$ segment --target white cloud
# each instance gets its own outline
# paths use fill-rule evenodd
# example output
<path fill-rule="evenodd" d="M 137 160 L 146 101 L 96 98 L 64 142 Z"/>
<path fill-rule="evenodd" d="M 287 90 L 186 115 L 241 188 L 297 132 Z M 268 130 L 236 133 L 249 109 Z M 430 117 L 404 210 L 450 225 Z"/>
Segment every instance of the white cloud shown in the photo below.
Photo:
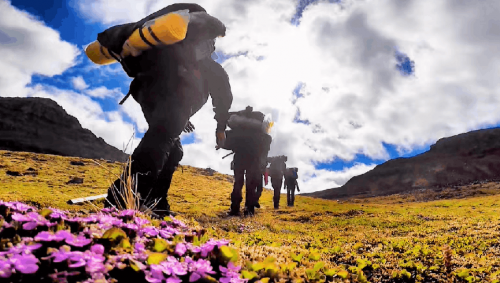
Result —
<path fill-rule="evenodd" d="M 14 8 L 9 2 L 1 0 L 0 5 L 0 51 L 1 55 L 0 61 L 0 96 L 7 97 L 40 97 L 51 98 L 64 108 L 67 113 L 77 118 L 83 127 L 91 130 L 96 136 L 101 137 L 108 143 L 122 150 L 133 133 L 133 124 L 124 122 L 121 112 L 104 112 L 99 104 L 86 95 L 72 91 L 60 89 L 45 85 L 26 86 L 31 82 L 31 76 L 37 74 L 50 77 L 61 74 L 76 64 L 77 56 L 81 53 L 76 46 L 61 40 L 58 32 L 48 27 L 42 22 L 36 19 L 27 13 Z M 90 95 L 101 97 L 117 96 L 118 90 L 110 90 L 100 87 L 89 91 Z M 86 89 L 86 84 L 83 77 L 75 77 L 70 80 L 76 89 Z M 138 139 L 133 139 L 133 147 L 138 146 Z M 131 152 L 134 148 L 130 148 L 127 152 Z"/>
<path fill-rule="evenodd" d="M 74 66 L 76 57 L 80 52 L 76 46 L 61 40 L 58 32 L 48 27 L 42 22 L 25 12 L 14 8 L 8 1 L 2 0 L 0 3 L 0 54 L 2 54 L 0 58 L 0 95 L 5 96 L 27 96 L 25 85 L 31 82 L 31 76 L 35 74 L 46 76 L 51 76 L 58 75 L 70 67 Z"/>
<path fill-rule="evenodd" d="M 116 98 L 122 96 L 121 90 L 118 88 L 113 89 L 109 89 L 105 86 L 101 86 L 96 88 L 88 90 L 85 91 L 85 94 L 89 95 L 89 96 L 101 99 L 108 98 Z"/>
<path fill-rule="evenodd" d="M 234 96 L 233 110 L 239 110 L 248 105 L 274 115 L 276 122 L 270 155 L 285 154 L 289 156 L 288 166 L 300 168 L 300 187 L 306 192 L 340 186 L 352 176 L 366 172 L 373 166 L 358 165 L 341 172 L 315 170 L 313 163 L 334 161 L 338 157 L 349 161 L 358 154 L 364 154 L 372 158 L 390 158 L 381 143 L 390 143 L 405 151 L 431 143 L 442 137 L 496 124 L 500 121 L 500 99 L 497 94 L 500 88 L 500 83 L 495 77 L 500 71 L 500 59 L 495 55 L 500 46 L 500 38 L 493 36 L 498 34 L 500 2 L 492 0 L 476 2 L 451 0 L 433 1 L 367 0 L 344 0 L 341 5 L 324 3 L 309 6 L 304 12 L 300 26 L 296 27 L 289 23 L 295 11 L 296 1 L 288 0 L 266 1 L 265 0 L 196 1 L 225 23 L 228 29 L 226 37 L 217 41 L 217 49 L 229 53 L 249 52 L 245 55 L 229 59 L 223 65 L 229 74 Z M 211 168 L 228 173 L 230 158 L 220 160 L 227 152 L 215 151 L 215 124 L 211 107 L 207 105 L 191 119 L 196 128 L 197 143 L 185 146 L 185 157 L 181 163 Z M 80 0 L 76 4 L 87 18 L 109 25 L 137 20 L 173 2 L 169 1 L 128 1 Z M 56 58 L 53 46 L 48 51 L 44 40 L 40 54 L 49 54 L 40 67 L 18 62 L 14 72 L 0 76 L 0 89 L 16 89 L 20 92 L 26 92 L 25 85 L 33 73 L 55 74 L 70 66 L 73 59 L 59 61 L 53 65 L 47 63 Z M 395 68 L 394 52 L 396 47 L 416 62 L 415 77 L 402 77 Z M 137 123 L 140 133 L 148 127 L 137 104 L 131 98 L 118 110 Z M 116 125 L 121 134 L 114 136 L 104 131 L 108 124 L 97 121 L 89 124 L 93 131 L 102 133 L 107 142 L 117 144 L 127 133 L 124 126 Z M 303 82 L 302 97 L 295 100 L 292 92 L 299 82 Z M 293 122 L 298 109 L 302 119 L 310 121 L 308 125 Z M 12 68 L 14 63 L 1 57 L 0 68 Z M 56 33 L 39 23 L 34 25 L 55 38 Z M 9 21 L 0 16 L 0 27 L 17 20 Z M 17 52 L 17 58 L 25 53 L 13 49 L 8 52 Z M 67 55 L 72 49 L 63 44 Z M 43 37 L 32 35 L 33 42 Z M 263 56 L 265 60 L 257 61 L 258 56 Z M 94 109 L 97 116 L 105 115 Z"/>
<path fill-rule="evenodd" d="M 72 80 L 73 87 L 78 90 L 83 90 L 87 88 L 88 88 L 88 86 L 82 76 L 76 76 L 78 77 L 73 77 Z"/>

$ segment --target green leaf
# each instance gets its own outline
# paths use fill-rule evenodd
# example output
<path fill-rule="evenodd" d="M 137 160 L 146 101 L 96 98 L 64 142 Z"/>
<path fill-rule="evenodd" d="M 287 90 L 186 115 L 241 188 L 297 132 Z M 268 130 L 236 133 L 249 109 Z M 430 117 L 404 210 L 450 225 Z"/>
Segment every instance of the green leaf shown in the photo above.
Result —
<path fill-rule="evenodd" d="M 292 260 L 298 263 L 300 263 L 303 257 L 303 254 L 296 255 L 292 253 L 291 256 Z"/>
<path fill-rule="evenodd" d="M 256 264 L 251 264 L 250 267 L 251 271 L 253 271 L 257 272 L 263 269 L 264 268 L 264 264 L 262 263 L 254 263 Z"/>
<path fill-rule="evenodd" d="M 117 247 L 120 248 L 122 248 L 127 249 L 132 247 L 132 246 L 128 238 L 122 238 L 120 242 Z"/>
<path fill-rule="evenodd" d="M 258 277 L 257 273 L 256 273 L 252 271 L 251 272 L 244 270 L 243 272 L 242 270 L 242 274 L 241 272 L 243 278 L 246 279 L 251 280 Z"/>
<path fill-rule="evenodd" d="M 321 257 L 321 255 L 319 253 L 315 252 L 309 254 L 309 259 L 313 261 L 318 261 Z"/>
<path fill-rule="evenodd" d="M 307 269 L 306 271 L 306 275 L 309 280 L 312 280 L 316 278 L 316 271 L 312 269 Z"/>
<path fill-rule="evenodd" d="M 165 251 L 168 247 L 169 246 L 166 240 L 159 238 L 155 238 L 153 241 L 153 248 L 152 248 L 154 252 L 161 252 Z"/>
<path fill-rule="evenodd" d="M 273 263 L 277 260 L 275 258 L 271 257 L 267 257 L 264 261 L 264 263 Z"/>
<path fill-rule="evenodd" d="M 152 264 L 158 264 L 163 261 L 166 260 L 167 256 L 167 254 L 161 253 L 152 253 L 148 256 L 147 260 L 147 264 L 151 265 Z"/>
<path fill-rule="evenodd" d="M 470 275 L 468 270 L 466 269 L 463 270 L 457 273 L 457 276 L 463 279 L 464 279 Z"/>
<path fill-rule="evenodd" d="M 367 278 L 362 271 L 360 271 L 356 274 L 358 275 L 357 278 L 358 282 L 362 283 L 366 283 L 367 282 Z"/>
<path fill-rule="evenodd" d="M 313 268 L 316 272 L 322 269 L 325 265 L 325 263 L 323 262 L 317 262 L 314 266 Z"/>
<path fill-rule="evenodd" d="M 261 279 L 260 278 L 260 282 L 264 283 L 268 283 L 270 279 L 271 278 L 266 277 Z"/>
<path fill-rule="evenodd" d="M 343 279 L 344 279 L 348 278 L 349 274 L 346 270 L 341 270 L 343 271 L 340 271 L 336 274 Z"/>
<path fill-rule="evenodd" d="M 144 264 L 138 261 L 131 259 L 130 261 L 130 265 L 133 270 L 137 272 L 138 272 L 147 268 Z"/>
<path fill-rule="evenodd" d="M 400 273 L 398 271 L 394 271 L 392 274 L 392 278 L 395 279 L 400 278 Z"/>
<path fill-rule="evenodd" d="M 47 208 L 45 208 L 40 211 L 39 212 L 39 213 L 42 217 L 47 218 L 53 213 L 53 211 Z"/>
<path fill-rule="evenodd" d="M 327 276 L 332 277 L 336 275 L 337 274 L 337 270 L 333 269 L 330 269 L 326 271 L 323 273 Z"/>
<path fill-rule="evenodd" d="M 400 272 L 402 276 L 407 278 L 408 279 L 412 278 L 411 277 L 411 273 L 409 272 L 405 269 L 404 269 Z"/>
<path fill-rule="evenodd" d="M 128 238 L 126 232 L 125 233 L 122 229 L 115 227 L 109 229 L 103 234 L 102 238 L 104 239 L 108 239 L 114 241 L 115 241 L 121 238 Z"/>

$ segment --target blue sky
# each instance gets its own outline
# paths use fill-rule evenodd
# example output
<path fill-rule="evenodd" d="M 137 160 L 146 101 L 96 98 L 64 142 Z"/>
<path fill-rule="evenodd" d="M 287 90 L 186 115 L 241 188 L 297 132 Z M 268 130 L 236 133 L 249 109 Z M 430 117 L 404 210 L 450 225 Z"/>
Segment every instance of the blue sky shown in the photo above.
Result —
<path fill-rule="evenodd" d="M 443 30 L 432 29 L 456 17 L 449 10 L 427 4 L 413 7 L 414 3 L 402 5 L 397 0 L 382 0 L 384 5 L 348 0 L 299 0 L 293 4 L 288 0 L 277 0 L 272 7 L 255 1 L 228 0 L 225 10 L 215 1 L 196 0 L 228 25 L 228 35 L 217 43 L 216 61 L 223 65 L 230 77 L 234 96 L 233 109 L 249 106 L 274 114 L 276 133 L 270 155 L 288 154 L 291 166 L 303 168 L 304 180 L 318 179 L 309 183 L 312 191 L 341 185 L 347 177 L 360 174 L 389 159 L 414 156 L 426 151 L 437 139 L 472 130 L 499 126 L 496 96 L 487 90 L 496 88 L 495 65 L 487 54 L 494 53 L 494 45 L 482 44 L 489 38 L 483 28 L 496 19 L 486 4 L 468 7 L 472 19 Z M 32 91 L 37 86 L 43 86 L 46 92 L 64 91 L 64 95 L 57 97 L 67 110 L 95 133 L 117 147 L 128 133 L 123 129 L 136 125 L 135 142 L 142 138 L 145 127 L 138 106 L 128 100 L 124 107 L 117 103 L 127 91 L 130 80 L 118 64 L 103 67 L 92 64 L 83 52 L 83 47 L 96 39 L 98 33 L 115 23 L 127 22 L 132 16 L 136 18 L 161 7 L 161 1 L 126 1 L 117 9 L 109 9 L 112 2 L 104 0 L 31 1 L 14 0 L 11 5 L 32 15 L 59 33 L 60 39 L 76 46 L 80 52 L 72 66 L 54 75 L 47 75 L 47 71 L 29 71 L 20 67 L 19 72 L 31 77 L 24 91 Z M 182 135 L 186 164 L 214 168 L 226 173 L 229 161 L 220 159 L 226 152 L 213 152 L 213 115 L 210 101 L 193 119 L 196 129 L 195 133 Z M 11 44 L 12 34 L 3 32 L 0 20 L 0 43 Z M 79 97 L 85 100 L 79 110 L 79 101 L 73 101 L 67 96 Z M 84 86 L 78 89 L 74 78 L 80 78 Z M 342 180 L 334 184 L 325 181 L 334 179 Z M 105 125 L 115 125 L 108 132 Z M 82 120 L 87 117 L 94 119 L 90 122 Z M 26 66 L 19 57 L 19 65 Z M 257 18 L 267 12 L 266 18 Z M 496 2 L 484 1 L 491 5 Z"/>

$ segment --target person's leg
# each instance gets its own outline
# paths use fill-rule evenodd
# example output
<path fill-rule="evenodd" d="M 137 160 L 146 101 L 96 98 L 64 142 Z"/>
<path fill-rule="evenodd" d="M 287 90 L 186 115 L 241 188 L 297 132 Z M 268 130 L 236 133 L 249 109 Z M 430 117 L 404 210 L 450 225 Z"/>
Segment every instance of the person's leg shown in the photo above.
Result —
<path fill-rule="evenodd" d="M 136 176 L 137 190 L 143 200 L 150 192 L 166 162 L 173 146 L 177 138 L 181 133 L 190 117 L 190 107 L 179 98 L 180 94 L 174 92 L 166 96 L 147 97 L 148 94 L 155 94 L 162 91 L 158 86 L 155 92 L 149 91 L 145 91 L 139 96 L 146 97 L 139 101 L 143 110 L 146 119 L 149 125 L 149 128 L 139 144 L 132 154 L 132 161 L 131 170 L 132 176 Z M 108 195 L 107 199 L 111 204 L 116 205 L 115 197 L 119 193 L 112 185 L 108 190 Z M 122 179 L 126 179 L 128 170 L 122 174 Z M 119 184 L 121 180 L 117 179 L 114 184 Z"/>
<path fill-rule="evenodd" d="M 261 176 L 260 169 L 259 171 L 258 163 L 252 161 L 246 164 L 248 164 L 246 172 L 246 195 L 245 210 L 248 215 L 253 215 L 255 206 L 257 202 L 257 189 L 259 180 Z"/>
<path fill-rule="evenodd" d="M 295 194 L 295 189 L 294 187 L 291 191 L 291 206 L 294 206 Z"/>
<path fill-rule="evenodd" d="M 260 174 L 260 180 L 257 180 L 256 198 L 256 200 L 255 207 L 260 208 L 260 204 L 259 201 L 263 191 L 263 176 L 264 175 Z"/>
<path fill-rule="evenodd" d="M 273 200 L 274 204 L 274 208 L 277 209 L 279 208 L 280 194 L 281 186 L 282 184 L 280 179 L 278 182 L 278 178 L 275 177 L 271 179 L 272 187 L 273 185 L 274 195 Z"/>
<path fill-rule="evenodd" d="M 157 181 L 154 186 L 151 194 L 147 200 L 147 204 L 156 201 L 154 200 L 159 200 L 154 210 L 155 213 L 160 214 L 170 214 L 170 206 L 168 202 L 168 191 L 170 187 L 173 175 L 181 160 L 183 156 L 182 145 L 179 137 L 174 143 L 174 145 L 171 150 L 163 168 L 158 177 Z"/>
<path fill-rule="evenodd" d="M 287 186 L 287 205 L 290 206 L 291 204 L 291 191 L 290 187 Z"/>
<path fill-rule="evenodd" d="M 244 172 L 245 174 L 244 163 L 237 152 L 234 157 L 234 181 L 233 190 L 231 194 L 231 204 L 230 215 L 239 215 L 240 207 L 242 200 L 242 192 L 244 181 Z"/>

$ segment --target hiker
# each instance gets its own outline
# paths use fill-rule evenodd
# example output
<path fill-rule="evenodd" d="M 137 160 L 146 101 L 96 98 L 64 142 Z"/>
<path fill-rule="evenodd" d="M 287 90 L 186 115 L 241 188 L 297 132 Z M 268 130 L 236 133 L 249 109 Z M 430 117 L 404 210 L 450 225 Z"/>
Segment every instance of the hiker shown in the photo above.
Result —
<path fill-rule="evenodd" d="M 138 22 L 113 27 L 98 35 L 99 42 L 114 53 L 120 54 L 119 43 L 113 43 L 112 39 L 124 41 L 133 30 L 140 27 L 149 20 L 171 12 L 187 9 L 192 16 L 185 39 L 174 44 L 154 46 L 144 51 L 137 57 L 129 56 L 120 61 L 129 76 L 134 77 L 128 93 L 140 104 L 149 128 L 132 155 L 131 174 L 136 177 L 141 204 L 148 207 L 158 202 L 152 211 L 159 217 L 171 214 L 167 196 L 173 174 L 183 156 L 182 146 L 179 136 L 183 130 L 189 132 L 195 128 L 188 120 L 207 102 L 209 94 L 212 98 L 217 125 L 215 134 L 217 147 L 223 146 L 225 138 L 224 132 L 233 98 L 228 76 L 223 67 L 212 59 L 211 55 L 215 49 L 215 37 L 225 35 L 225 26 L 216 19 L 208 15 L 199 4 L 181 4 L 170 5 Z M 107 206 L 116 206 L 116 188 L 120 189 L 120 178 L 108 189 Z M 196 13 L 210 19 L 211 26 L 204 27 Z M 122 178 L 127 178 L 128 171 L 124 171 Z M 118 198 L 122 205 L 124 201 Z"/>
<path fill-rule="evenodd" d="M 231 194 L 231 206 L 228 215 L 233 216 L 240 216 L 240 205 L 242 201 L 242 194 L 243 184 L 245 181 L 246 187 L 244 215 L 249 216 L 254 215 L 258 200 L 257 197 L 257 191 L 262 181 L 262 175 L 263 169 L 267 164 L 267 154 L 269 150 L 272 139 L 267 133 L 269 128 L 266 128 L 264 120 L 264 114 L 254 110 L 249 106 L 244 111 L 232 112 L 227 125 L 232 129 L 226 132 L 226 140 L 223 148 L 234 151 L 233 163 L 231 163 L 234 174 L 234 183 L 233 190 Z"/>
<path fill-rule="evenodd" d="M 285 175 L 285 188 L 287 191 L 287 204 L 292 207 L 294 206 L 295 196 L 295 188 L 296 186 L 298 192 L 300 192 L 299 186 L 297 181 L 298 177 L 298 168 L 288 168 Z"/>
<path fill-rule="evenodd" d="M 285 162 L 287 161 L 287 156 L 278 156 L 269 158 L 270 163 L 269 172 L 271 179 L 272 186 L 274 191 L 274 195 L 273 200 L 275 209 L 279 209 L 280 193 L 283 181 L 283 178 L 286 172 L 286 166 Z"/>

